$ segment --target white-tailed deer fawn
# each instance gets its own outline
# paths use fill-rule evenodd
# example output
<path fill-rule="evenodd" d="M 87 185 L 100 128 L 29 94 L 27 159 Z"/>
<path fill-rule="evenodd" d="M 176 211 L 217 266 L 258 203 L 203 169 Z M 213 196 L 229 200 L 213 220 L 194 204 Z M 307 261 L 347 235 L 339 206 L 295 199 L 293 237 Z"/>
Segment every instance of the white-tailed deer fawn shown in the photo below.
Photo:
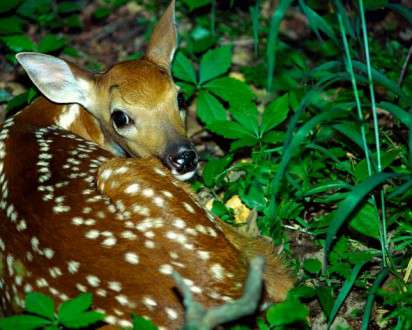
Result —
<path fill-rule="evenodd" d="M 163 49 L 155 45 L 165 35 L 158 35 L 150 44 L 147 57 L 139 61 L 119 64 L 102 76 L 80 78 L 85 74 L 57 59 L 44 59 L 42 55 L 21 55 L 18 60 L 25 63 L 26 69 L 42 91 L 53 101 L 80 103 L 92 113 L 93 117 L 75 105 L 63 106 L 41 99 L 4 122 L 0 134 L 0 300 L 2 310 L 8 314 L 21 310 L 25 293 L 35 290 L 53 295 L 58 303 L 86 291 L 94 294 L 95 308 L 107 314 L 106 322 L 118 326 L 130 326 L 129 315 L 135 313 L 147 316 L 163 328 L 176 329 L 182 325 L 184 311 L 171 275 L 174 270 L 182 276 L 197 300 L 207 306 L 217 305 L 241 296 L 250 257 L 262 255 L 267 257 L 264 276 L 266 297 L 273 301 L 282 300 L 293 283 L 291 278 L 268 242 L 242 236 L 226 224 L 210 219 L 186 190 L 156 158 L 140 159 L 113 158 L 111 143 L 116 143 L 129 153 L 143 156 L 156 155 L 181 175 L 193 171 L 194 160 L 178 158 L 182 143 L 186 151 L 193 150 L 185 138 L 176 103 L 176 90 L 167 70 L 174 47 L 174 42 L 161 43 L 161 47 L 169 49 L 165 58 Z M 173 10 L 169 8 L 154 32 L 166 34 L 165 25 L 171 26 Z M 33 67 L 34 62 L 42 64 L 41 69 Z M 49 84 L 43 82 L 54 75 Z M 56 75 L 64 78 L 56 81 Z M 62 64 L 66 71 L 60 72 Z"/>
<path fill-rule="evenodd" d="M 268 258 L 264 278 L 268 297 L 274 301 L 283 299 L 292 282 L 286 270 L 271 250 L 271 244 L 263 241 L 245 238 L 223 223 L 211 220 L 182 186 L 157 159 L 135 159 L 115 158 L 96 144 L 55 125 L 52 112 L 33 111 L 32 107 L 6 120 L 0 133 L 1 194 L 0 207 L 0 263 L 2 271 L 0 283 L 1 307 L 8 314 L 22 307 L 24 294 L 33 290 L 53 295 L 58 303 L 83 292 L 92 292 L 95 297 L 95 308 L 102 310 L 107 314 L 106 322 L 120 326 L 130 325 L 128 318 L 132 312 L 150 317 L 156 324 L 175 330 L 182 324 L 183 307 L 175 290 L 175 282 L 170 276 L 175 269 L 184 279 L 197 300 L 207 306 L 219 304 L 241 296 L 250 256 L 265 254 Z"/>
<path fill-rule="evenodd" d="M 141 59 L 118 63 L 104 74 L 93 74 L 61 59 L 48 55 L 36 53 L 18 53 L 17 59 L 34 83 L 46 98 L 37 101 L 34 106 L 45 112 L 55 112 L 55 124 L 94 142 L 120 156 L 125 154 L 142 157 L 155 156 L 161 159 L 172 171 L 175 176 L 183 180 L 191 178 L 197 166 L 197 152 L 185 136 L 185 129 L 177 99 L 177 88 L 170 75 L 170 66 L 176 47 L 176 31 L 174 15 L 174 0 L 155 27 L 145 54 Z"/>

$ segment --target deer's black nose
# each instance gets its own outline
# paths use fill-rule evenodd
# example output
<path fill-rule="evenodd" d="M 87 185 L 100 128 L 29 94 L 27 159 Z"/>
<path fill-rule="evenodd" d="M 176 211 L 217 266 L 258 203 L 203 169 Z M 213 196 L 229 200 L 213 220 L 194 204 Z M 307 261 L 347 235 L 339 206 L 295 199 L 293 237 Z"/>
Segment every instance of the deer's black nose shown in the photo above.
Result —
<path fill-rule="evenodd" d="M 172 171 L 176 174 L 181 175 L 195 171 L 197 167 L 198 163 L 198 155 L 193 145 L 189 141 L 185 141 L 180 143 L 177 143 L 167 148 L 165 157 L 165 161 L 166 165 L 170 167 Z"/>

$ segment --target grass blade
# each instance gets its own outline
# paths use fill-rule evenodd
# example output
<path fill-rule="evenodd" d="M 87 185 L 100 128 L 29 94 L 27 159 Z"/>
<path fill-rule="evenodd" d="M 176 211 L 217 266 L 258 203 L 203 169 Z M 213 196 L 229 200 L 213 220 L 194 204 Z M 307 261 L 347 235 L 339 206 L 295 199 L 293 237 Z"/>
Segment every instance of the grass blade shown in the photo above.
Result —
<path fill-rule="evenodd" d="M 370 314 L 371 315 L 376 292 L 389 273 L 389 269 L 387 268 L 383 268 L 378 274 L 371 288 L 370 288 L 366 303 L 364 308 L 364 312 L 362 320 L 361 330 L 367 330 L 370 318 Z"/>
<path fill-rule="evenodd" d="M 328 229 L 324 247 L 325 261 L 325 266 L 327 263 L 327 256 L 330 248 L 332 244 L 335 239 L 338 232 L 346 221 L 349 219 L 352 213 L 363 199 L 377 187 L 389 180 L 402 175 L 394 173 L 385 173 L 381 172 L 371 176 L 363 182 L 353 188 L 353 189 L 347 196 L 340 204 L 335 216 L 330 223 Z"/>
<path fill-rule="evenodd" d="M 340 292 L 339 293 L 332 308 L 331 312 L 329 316 L 328 325 L 329 330 L 340 308 L 344 302 L 348 295 L 356 280 L 361 269 L 367 261 L 368 260 L 364 260 L 357 263 L 354 267 L 349 277 L 345 281 Z"/>
<path fill-rule="evenodd" d="M 266 53 L 267 61 L 267 90 L 270 91 L 272 86 L 276 60 L 276 49 L 280 24 L 287 11 L 293 0 L 280 0 L 278 7 L 274 11 L 271 18 L 269 30 Z"/>

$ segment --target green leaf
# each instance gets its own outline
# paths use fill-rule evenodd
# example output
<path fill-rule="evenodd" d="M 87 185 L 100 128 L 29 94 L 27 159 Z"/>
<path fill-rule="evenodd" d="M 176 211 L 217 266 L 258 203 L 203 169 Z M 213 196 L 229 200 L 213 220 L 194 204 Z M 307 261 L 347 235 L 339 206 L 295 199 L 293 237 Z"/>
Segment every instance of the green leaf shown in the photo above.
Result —
<path fill-rule="evenodd" d="M 110 8 L 106 7 L 100 7 L 96 9 L 93 14 L 93 17 L 98 20 L 101 20 L 109 16 L 112 12 L 112 10 Z"/>
<path fill-rule="evenodd" d="M 16 16 L 9 16 L 4 18 L 0 18 L 0 34 L 15 34 L 22 33 L 23 29 L 23 20 L 20 18 Z"/>
<path fill-rule="evenodd" d="M 54 304 L 53 300 L 49 297 L 41 293 L 31 292 L 26 295 L 25 302 L 25 310 L 31 313 L 39 315 L 47 318 L 53 320 L 55 316 L 54 311 Z"/>
<path fill-rule="evenodd" d="M 278 125 L 284 121 L 287 117 L 289 110 L 289 103 L 288 94 L 284 94 L 283 96 L 279 97 L 273 101 L 268 105 L 263 113 L 261 127 L 261 136 L 265 133 Z"/>
<path fill-rule="evenodd" d="M 218 96 L 231 104 L 247 104 L 252 102 L 255 96 L 249 86 L 244 82 L 234 78 L 230 77 L 221 77 L 223 78 L 218 78 L 211 81 L 204 86 L 206 88 L 212 93 Z"/>
<path fill-rule="evenodd" d="M 349 228 L 350 228 L 368 237 L 379 239 L 379 215 L 378 211 L 375 206 L 369 203 L 365 203 L 365 204 L 356 214 L 349 223 Z"/>
<path fill-rule="evenodd" d="M 184 3 L 188 6 L 190 11 L 191 11 L 198 8 L 205 6 L 211 3 L 211 0 L 183 0 Z"/>
<path fill-rule="evenodd" d="M 36 46 L 30 38 L 25 35 L 15 35 L 13 36 L 6 36 L 1 38 L 1 40 L 5 43 L 8 48 L 14 52 L 28 51 L 32 51 L 36 50 Z"/>
<path fill-rule="evenodd" d="M 8 11 L 16 7 L 20 1 L 21 0 L 1 0 L 0 3 L 0 13 L 3 13 Z"/>
<path fill-rule="evenodd" d="M 104 314 L 103 314 L 99 312 L 92 311 L 88 311 L 90 312 L 83 312 L 79 314 L 73 314 L 70 316 L 65 317 L 63 320 L 59 320 L 65 327 L 78 329 L 76 328 L 82 328 L 87 327 L 96 323 L 104 319 Z"/>
<path fill-rule="evenodd" d="M 235 141 L 232 143 L 231 144 L 230 150 L 233 151 L 235 151 L 241 148 L 247 147 L 251 147 L 255 146 L 258 142 L 258 139 L 257 139 L 253 137 L 246 137 Z"/>
<path fill-rule="evenodd" d="M 318 298 L 323 311 L 324 311 L 324 315 L 328 318 L 332 309 L 334 302 L 334 298 L 332 294 L 332 288 L 330 287 L 320 287 L 316 290 Z"/>
<path fill-rule="evenodd" d="M 65 39 L 56 35 L 51 34 L 47 34 L 45 37 L 43 37 L 39 43 L 38 47 L 40 52 L 47 53 L 55 51 L 60 49 L 64 47 L 66 43 Z"/>
<path fill-rule="evenodd" d="M 63 323 L 67 320 L 72 320 L 75 316 L 79 315 L 84 312 L 91 307 L 92 301 L 92 294 L 88 293 L 84 293 L 79 295 L 71 300 L 66 301 L 60 305 L 58 313 L 58 317 L 59 321 Z"/>
<path fill-rule="evenodd" d="M 146 320 L 146 319 L 140 316 L 134 315 L 132 315 L 133 329 L 134 330 L 155 330 L 159 329 L 149 320 Z"/>
<path fill-rule="evenodd" d="M 219 175 L 221 175 L 226 168 L 231 162 L 233 157 L 229 156 L 225 156 L 227 157 L 219 158 L 213 158 L 209 160 L 208 161 L 205 166 L 202 175 L 206 186 L 211 187 L 215 184 L 217 179 Z"/>
<path fill-rule="evenodd" d="M 179 80 L 176 84 L 180 87 L 180 92 L 182 92 L 185 99 L 185 100 L 189 100 L 193 95 L 196 91 L 196 87 L 194 85 L 180 81 Z"/>
<path fill-rule="evenodd" d="M 374 10 L 381 9 L 387 5 L 388 4 L 388 0 L 364 0 L 364 5 L 366 10 Z"/>
<path fill-rule="evenodd" d="M 36 316 L 26 315 L 17 315 L 9 317 L 0 319 L 0 329 L 5 330 L 29 330 L 38 328 L 43 327 L 49 324 L 51 320 L 46 320 L 42 318 Z"/>
<path fill-rule="evenodd" d="M 196 84 L 197 80 L 196 77 L 196 73 L 193 65 L 191 61 L 181 52 L 179 52 L 175 57 L 173 64 L 172 71 L 174 76 L 184 81 L 186 81 L 191 83 Z"/>
<path fill-rule="evenodd" d="M 328 228 L 326 239 L 324 246 L 325 258 L 328 253 L 332 243 L 335 239 L 338 231 L 363 199 L 378 186 L 391 179 L 399 176 L 398 174 L 390 173 L 379 173 L 370 177 L 359 185 L 355 186 L 351 192 L 347 196 L 339 205 L 339 207 L 335 215 Z"/>
<path fill-rule="evenodd" d="M 247 103 L 240 105 L 230 108 L 229 110 L 235 120 L 243 126 L 245 130 L 249 132 L 257 138 L 259 137 L 258 118 L 258 111 L 256 105 L 253 103 Z"/>
<path fill-rule="evenodd" d="M 242 127 L 242 126 L 237 123 L 228 121 L 215 121 L 207 125 L 207 128 L 218 135 L 222 136 L 228 139 L 240 139 L 245 138 L 249 136 L 253 137 L 253 135 Z"/>
<path fill-rule="evenodd" d="M 270 144 L 278 144 L 284 141 L 285 137 L 285 133 L 280 131 L 272 131 L 265 133 L 265 134 L 262 139 L 263 142 Z"/>
<path fill-rule="evenodd" d="M 395 149 L 384 152 L 381 153 L 381 161 L 382 169 L 384 169 L 391 165 L 399 156 L 400 154 L 400 150 L 398 149 Z M 357 164 L 355 168 L 354 174 L 357 180 L 362 181 L 368 177 L 369 176 L 367 168 L 367 165 L 365 160 L 363 160 Z"/>
<path fill-rule="evenodd" d="M 202 84 L 225 73 L 229 69 L 231 65 L 231 55 L 232 57 L 231 49 L 228 45 L 208 51 L 202 58 L 200 64 L 200 84 Z"/>
<path fill-rule="evenodd" d="M 61 1 L 63 2 L 59 2 L 57 6 L 57 9 L 59 13 L 66 14 L 81 11 L 82 8 L 81 7 L 79 3 L 72 1 Z"/>
<path fill-rule="evenodd" d="M 302 323 L 306 323 L 306 319 L 309 314 L 309 310 L 306 305 L 302 304 L 295 296 L 289 296 L 284 302 L 271 306 L 267 312 L 266 316 L 268 321 L 271 326 L 283 326 L 292 324 L 298 322 Z"/>
<path fill-rule="evenodd" d="M 303 265 L 304 270 L 310 273 L 315 274 L 319 273 L 321 269 L 321 263 L 318 259 L 310 258 L 309 259 L 305 259 Z"/>
<path fill-rule="evenodd" d="M 216 121 L 225 121 L 227 118 L 226 111 L 223 106 L 214 96 L 210 94 L 205 91 L 200 91 L 200 92 L 197 98 L 196 111 L 197 109 L 197 115 L 200 119 L 203 122 L 207 125 L 212 123 Z"/>

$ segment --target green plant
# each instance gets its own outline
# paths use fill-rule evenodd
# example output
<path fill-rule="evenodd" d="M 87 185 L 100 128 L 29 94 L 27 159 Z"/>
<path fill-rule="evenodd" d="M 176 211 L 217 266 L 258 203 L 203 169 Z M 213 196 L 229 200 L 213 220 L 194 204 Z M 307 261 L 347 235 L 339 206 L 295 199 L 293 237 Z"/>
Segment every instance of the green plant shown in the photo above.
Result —
<path fill-rule="evenodd" d="M 44 328 L 49 330 L 56 329 L 63 327 L 71 329 L 84 328 L 103 320 L 104 314 L 89 310 L 92 304 L 92 295 L 88 293 L 80 295 L 70 300 L 66 301 L 59 306 L 57 314 L 55 312 L 54 303 L 51 298 L 41 293 L 32 292 L 27 294 L 25 301 L 25 314 L 8 317 L 0 319 L 0 328 L 4 330 L 12 330 L 19 329 L 23 330 L 28 329 Z"/>

